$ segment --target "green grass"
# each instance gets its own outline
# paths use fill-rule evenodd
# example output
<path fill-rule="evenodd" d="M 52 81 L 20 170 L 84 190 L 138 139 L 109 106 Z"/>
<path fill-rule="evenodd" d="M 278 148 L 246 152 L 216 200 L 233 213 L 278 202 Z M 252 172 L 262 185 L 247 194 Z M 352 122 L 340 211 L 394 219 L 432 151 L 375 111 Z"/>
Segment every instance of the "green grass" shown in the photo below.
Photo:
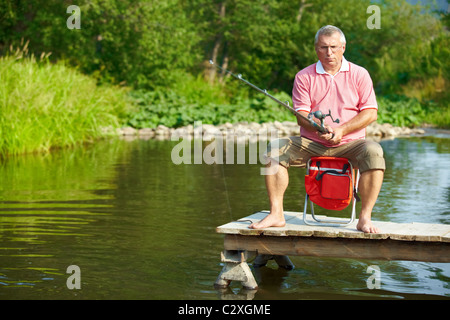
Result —
<path fill-rule="evenodd" d="M 104 128 L 109 127 L 115 128 L 120 126 L 120 119 L 124 117 L 128 107 L 128 93 L 123 89 L 110 86 L 97 86 L 96 81 L 61 63 L 53 64 L 49 63 L 47 59 L 37 60 L 32 56 L 26 57 L 19 50 L 15 53 L 0 57 L 0 156 L 4 156 L 35 152 L 44 152 L 54 148 L 67 147 L 93 141 L 105 135 Z"/>

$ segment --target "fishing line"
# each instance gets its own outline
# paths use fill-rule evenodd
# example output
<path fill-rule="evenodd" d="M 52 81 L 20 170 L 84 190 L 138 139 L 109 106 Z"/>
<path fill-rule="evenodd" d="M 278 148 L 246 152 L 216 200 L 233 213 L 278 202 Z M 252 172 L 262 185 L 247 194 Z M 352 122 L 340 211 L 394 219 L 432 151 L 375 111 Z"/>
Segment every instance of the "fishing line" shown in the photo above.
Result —
<path fill-rule="evenodd" d="M 248 222 L 253 223 L 253 221 L 249 219 L 242 219 L 234 220 L 233 217 L 229 196 L 227 184 L 226 182 L 225 171 L 224 166 L 225 168 L 225 163 L 224 161 L 221 165 L 221 169 L 223 182 L 225 190 L 227 204 L 230 217 L 230 220 L 236 222 Z"/>
<path fill-rule="evenodd" d="M 231 220 L 233 219 L 232 214 L 231 206 L 230 203 L 229 199 L 227 183 L 226 182 L 224 169 L 225 163 L 222 163 L 221 168 L 222 173 L 222 177 L 225 189 L 226 199 Z"/>

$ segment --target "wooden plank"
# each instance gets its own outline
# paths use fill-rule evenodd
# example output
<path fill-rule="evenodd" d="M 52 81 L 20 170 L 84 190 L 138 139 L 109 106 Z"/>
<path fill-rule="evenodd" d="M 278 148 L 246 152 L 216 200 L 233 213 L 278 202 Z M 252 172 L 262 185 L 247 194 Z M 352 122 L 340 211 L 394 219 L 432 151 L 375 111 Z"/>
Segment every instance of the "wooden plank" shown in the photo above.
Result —
<path fill-rule="evenodd" d="M 216 232 L 224 234 L 230 234 L 254 236 L 265 235 L 265 236 L 288 237 L 292 236 L 305 237 L 335 238 L 380 240 L 387 239 L 403 241 L 440 242 L 450 243 L 450 225 L 441 224 L 411 223 L 399 223 L 379 221 L 374 221 L 374 225 L 382 231 L 377 234 L 369 234 L 361 232 L 356 229 L 357 220 L 348 226 L 340 227 L 308 226 L 303 223 L 303 213 L 295 212 L 285 212 L 286 222 L 286 226 L 281 228 L 270 228 L 257 230 L 248 228 L 251 222 L 255 222 L 264 218 L 268 213 L 268 211 L 261 211 L 246 217 L 217 227 Z M 318 216 L 320 219 L 324 216 Z"/>
<path fill-rule="evenodd" d="M 389 239 L 380 239 L 376 240 L 372 239 L 334 238 L 318 238 L 314 236 L 307 237 L 291 236 L 249 236 L 233 234 L 225 234 L 224 246 L 226 250 L 244 250 L 257 251 L 258 254 L 330 257 L 383 260 L 397 260 L 416 261 L 439 262 L 450 263 L 450 243 L 446 242 L 416 241 L 401 241 Z"/>

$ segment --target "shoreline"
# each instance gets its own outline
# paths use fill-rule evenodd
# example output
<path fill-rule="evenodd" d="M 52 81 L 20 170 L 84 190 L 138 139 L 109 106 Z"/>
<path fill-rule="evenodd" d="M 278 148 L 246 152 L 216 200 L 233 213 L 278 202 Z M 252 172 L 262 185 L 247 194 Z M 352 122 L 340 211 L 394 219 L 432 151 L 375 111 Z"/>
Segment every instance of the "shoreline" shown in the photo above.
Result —
<path fill-rule="evenodd" d="M 137 138 L 142 139 L 170 140 L 182 138 L 193 138 L 202 137 L 206 140 L 210 140 L 219 135 L 225 138 L 231 137 L 243 142 L 250 140 L 267 139 L 271 137 L 283 137 L 300 135 L 299 127 L 297 122 L 286 121 L 282 122 L 275 121 L 271 123 L 240 122 L 235 124 L 227 123 L 218 125 L 204 124 L 198 124 L 175 128 L 169 128 L 161 124 L 156 128 L 149 128 L 137 129 L 130 127 L 124 127 L 116 130 L 115 134 L 126 139 L 133 139 Z M 422 136 L 426 134 L 426 130 L 422 128 L 394 127 L 390 124 L 381 124 L 374 122 L 366 128 L 366 138 L 377 141 L 387 139 L 393 139 L 397 137 Z"/>

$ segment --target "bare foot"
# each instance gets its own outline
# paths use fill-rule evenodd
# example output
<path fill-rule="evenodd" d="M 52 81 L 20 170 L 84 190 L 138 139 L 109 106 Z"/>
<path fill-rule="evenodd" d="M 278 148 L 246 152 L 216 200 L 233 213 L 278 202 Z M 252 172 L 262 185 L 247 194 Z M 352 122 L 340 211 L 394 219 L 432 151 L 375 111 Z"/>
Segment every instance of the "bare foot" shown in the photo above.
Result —
<path fill-rule="evenodd" d="M 284 214 L 281 214 L 281 216 L 277 214 L 270 213 L 270 214 L 260 221 L 255 223 L 252 223 L 249 227 L 249 228 L 254 229 L 261 229 L 271 227 L 284 227 L 286 223 L 285 222 Z"/>
<path fill-rule="evenodd" d="M 379 233 L 380 231 L 378 228 L 373 225 L 370 219 L 368 220 L 362 219 L 360 218 L 357 225 L 357 230 L 359 230 L 365 233 Z"/>

